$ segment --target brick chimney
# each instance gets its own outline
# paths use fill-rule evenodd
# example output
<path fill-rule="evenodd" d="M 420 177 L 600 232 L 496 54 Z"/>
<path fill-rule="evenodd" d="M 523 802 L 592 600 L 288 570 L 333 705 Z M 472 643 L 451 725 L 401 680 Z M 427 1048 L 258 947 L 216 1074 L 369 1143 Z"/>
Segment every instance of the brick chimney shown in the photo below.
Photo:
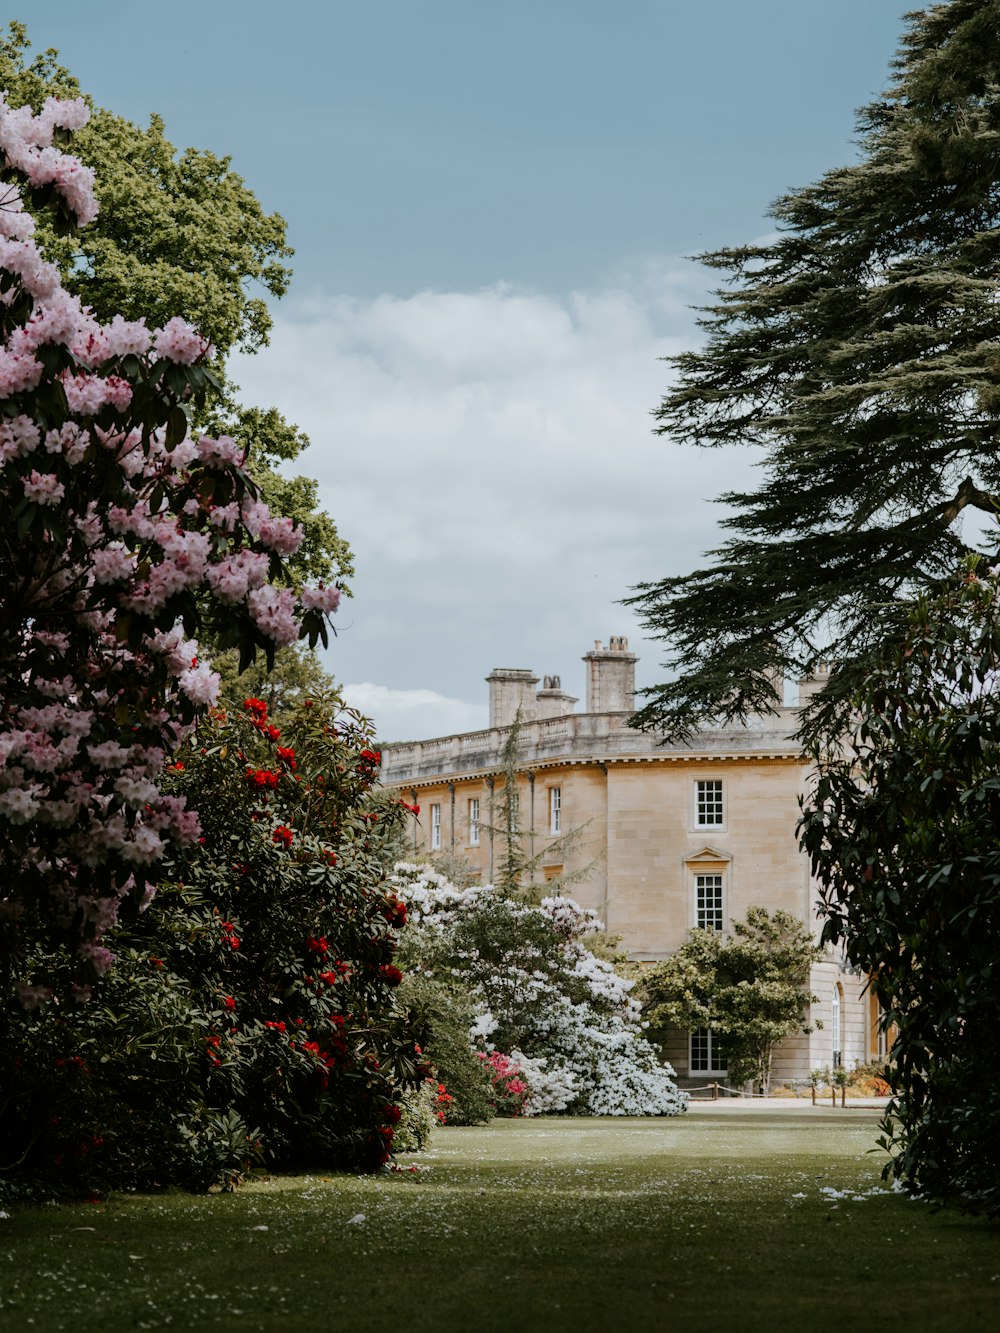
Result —
<path fill-rule="evenodd" d="M 530 669 L 495 668 L 486 679 L 489 687 L 490 728 L 508 727 L 513 723 L 519 707 L 522 722 L 533 721 L 537 715 L 535 687 L 538 683 L 538 679 Z"/>
<path fill-rule="evenodd" d="M 594 649 L 582 658 L 587 665 L 586 710 L 589 713 L 634 712 L 635 664 L 638 658 L 629 651 L 627 637 L 611 636 L 606 649 L 600 641 L 595 641 Z"/>

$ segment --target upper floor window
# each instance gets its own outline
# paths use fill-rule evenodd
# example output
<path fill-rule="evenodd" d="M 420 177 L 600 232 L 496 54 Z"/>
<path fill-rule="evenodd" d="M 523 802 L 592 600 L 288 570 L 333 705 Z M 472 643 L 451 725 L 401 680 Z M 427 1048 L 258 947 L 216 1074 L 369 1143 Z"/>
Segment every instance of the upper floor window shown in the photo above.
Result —
<path fill-rule="evenodd" d="M 697 827 L 708 827 L 724 825 L 723 784 L 721 780 L 698 780 L 696 784 L 695 803 L 695 823 Z"/>
<path fill-rule="evenodd" d="M 470 798 L 468 804 L 469 844 L 474 847 L 480 845 L 480 800 L 476 798 Z"/>
<path fill-rule="evenodd" d="M 550 822 L 550 833 L 555 836 L 561 833 L 561 787 L 550 787 L 549 792 Z"/>
<path fill-rule="evenodd" d="M 440 850 L 441 846 L 441 833 L 442 829 L 441 816 L 441 804 L 432 804 L 430 808 L 431 820 L 431 841 L 430 845 L 432 850 Z"/>
<path fill-rule="evenodd" d="M 723 875 L 716 873 L 695 875 L 695 923 L 698 928 L 722 932 L 724 922 L 723 893 Z"/>

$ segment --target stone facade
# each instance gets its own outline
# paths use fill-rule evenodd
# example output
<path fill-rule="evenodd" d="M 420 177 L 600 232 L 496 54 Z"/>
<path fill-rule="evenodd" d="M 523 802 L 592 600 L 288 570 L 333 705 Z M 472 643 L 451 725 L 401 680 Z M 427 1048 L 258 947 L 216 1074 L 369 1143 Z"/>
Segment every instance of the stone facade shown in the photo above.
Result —
<path fill-rule="evenodd" d="M 621 637 L 586 654 L 587 694 L 585 712 L 572 711 L 576 700 L 562 692 L 559 676 L 540 679 L 529 669 L 499 668 L 490 674 L 490 727 L 483 731 L 383 747 L 382 779 L 422 810 L 412 825 L 413 853 L 461 855 L 489 882 L 503 849 L 489 831 L 491 794 L 502 785 L 501 749 L 518 709 L 521 715 L 520 802 L 523 827 L 532 830 L 529 852 L 542 854 L 537 883 L 590 866 L 590 874 L 571 888 L 574 898 L 596 910 L 636 961 L 654 961 L 672 954 L 695 925 L 741 919 L 751 905 L 783 909 L 814 925 L 815 890 L 795 837 L 798 803 L 809 770 L 791 739 L 797 712 L 789 707 L 741 726 L 704 730 L 688 743 L 662 745 L 656 737 L 629 729 L 636 658 Z M 787 1042 L 775 1056 L 775 1080 L 804 1079 L 809 1069 L 832 1065 L 836 1050 L 847 1068 L 877 1055 L 880 1040 L 862 980 L 832 955 L 815 966 L 812 989 L 820 998 L 811 1016 L 823 1029 Z M 695 1084 L 717 1076 L 710 1052 L 680 1032 L 666 1053 L 683 1081 Z M 557 838 L 573 829 L 583 830 L 569 854 L 559 852 Z M 803 695 L 821 683 L 803 682 Z"/>

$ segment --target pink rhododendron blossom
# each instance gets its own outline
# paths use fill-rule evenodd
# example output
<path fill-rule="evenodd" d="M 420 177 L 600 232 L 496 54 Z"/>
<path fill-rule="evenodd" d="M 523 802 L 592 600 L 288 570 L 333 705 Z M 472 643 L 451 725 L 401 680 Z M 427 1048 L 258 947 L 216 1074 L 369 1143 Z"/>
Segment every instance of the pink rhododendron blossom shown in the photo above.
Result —
<path fill-rule="evenodd" d="M 71 466 L 76 466 L 83 458 L 90 443 L 90 435 L 72 422 L 65 422 L 61 428 L 47 430 L 44 439 L 45 450 L 51 454 L 61 454 Z"/>
<path fill-rule="evenodd" d="M 132 390 L 128 382 L 117 376 L 104 377 L 85 374 L 73 375 L 67 374 L 62 381 L 70 411 L 86 416 L 96 415 L 104 406 L 110 405 L 119 410 L 127 408 L 131 402 Z"/>
<path fill-rule="evenodd" d="M 7 398 L 12 397 L 26 390 L 36 388 L 43 374 L 43 364 L 30 355 L 13 353 L 5 348 L 0 348 L 0 397 Z"/>
<path fill-rule="evenodd" d="M 147 865 L 157 860 L 163 854 L 165 847 L 164 842 L 154 830 L 144 825 L 136 829 L 133 839 L 129 842 L 125 842 L 121 848 L 121 854 L 125 860 L 135 864 Z"/>
<path fill-rule="evenodd" d="M 215 439 L 204 436 L 197 441 L 196 449 L 199 459 L 210 467 L 234 465 L 242 465 L 245 458 L 245 450 L 231 437 L 223 435 Z"/>
<path fill-rule="evenodd" d="M 29 985 L 22 983 L 15 983 L 15 993 L 19 1003 L 25 1010 L 32 1010 L 51 1000 L 53 993 L 50 987 Z"/>
<path fill-rule="evenodd" d="M 127 321 L 120 315 L 115 315 L 104 330 L 111 356 L 120 357 L 127 355 L 145 356 L 149 353 L 152 343 L 152 335 L 143 320 L 135 321 Z"/>
<path fill-rule="evenodd" d="M 178 676 L 190 667 L 192 661 L 198 657 L 199 647 L 196 641 L 186 639 L 179 629 L 172 630 L 151 635 L 146 640 L 150 650 L 162 657 L 167 669 L 172 676 Z"/>
<path fill-rule="evenodd" d="M 96 214 L 91 173 L 56 144 L 53 131 L 86 123 L 86 106 L 49 100 L 38 115 L 0 100 L 0 163 L 7 175 L 0 200 L 0 315 L 0 398 L 17 398 L 15 414 L 0 420 L 0 506 L 6 506 L 9 539 L 1 559 L 7 629 L 0 640 L 0 690 L 6 703 L 0 725 L 0 835 L 0 913 L 7 922 L 48 920 L 79 935 L 82 956 L 100 973 L 112 960 L 99 938 L 113 925 L 122 897 L 143 892 L 132 871 L 142 865 L 149 880 L 163 855 L 200 837 L 199 820 L 182 799 L 159 794 L 162 765 L 217 697 L 218 678 L 179 626 L 208 616 L 234 621 L 247 644 L 247 614 L 260 635 L 281 646 L 297 639 L 303 611 L 314 643 L 318 617 L 335 610 L 340 595 L 334 587 L 296 593 L 266 582 L 299 547 L 303 534 L 289 519 L 271 515 L 244 468 L 244 448 L 230 437 L 194 439 L 177 429 L 178 410 L 204 385 L 210 343 L 181 318 L 151 331 L 143 320 L 99 319 L 68 291 L 34 242 L 35 224 L 26 201 L 60 196 L 82 223 Z"/>
<path fill-rule="evenodd" d="M 174 317 L 164 326 L 153 333 L 154 355 L 177 363 L 190 365 L 209 354 L 210 344 L 186 321 L 179 317 Z"/>
<path fill-rule="evenodd" d="M 240 520 L 240 505 L 234 501 L 227 505 L 221 506 L 215 506 L 209 511 L 208 520 L 211 526 L 226 532 L 231 532 L 235 530 L 237 524 Z"/>
<path fill-rule="evenodd" d="M 81 957 L 89 961 L 93 966 L 98 975 L 104 975 L 110 968 L 114 960 L 114 956 L 106 947 L 95 944 L 89 941 L 85 941 L 80 944 L 78 951 Z"/>
<path fill-rule="evenodd" d="M 178 682 L 181 689 L 190 700 L 198 704 L 212 706 L 217 700 L 220 687 L 220 676 L 204 663 L 188 669 L 179 675 Z"/>
<path fill-rule="evenodd" d="M 134 574 L 137 562 L 135 554 L 121 543 L 114 543 L 97 550 L 93 554 L 93 569 L 95 581 L 99 584 L 105 584 L 126 581 Z"/>
<path fill-rule="evenodd" d="M 249 593 L 247 597 L 248 608 L 259 629 L 279 646 L 290 644 L 298 637 L 298 625 L 294 612 L 294 593 L 288 588 L 278 589 L 271 585 L 266 585 Z"/>
<path fill-rule="evenodd" d="M 259 539 L 264 546 L 283 555 L 291 555 L 297 552 L 304 538 L 304 528 L 295 525 L 292 519 L 285 517 L 275 518 L 269 517 L 260 522 Z"/>
<path fill-rule="evenodd" d="M 16 458 L 25 456 L 37 449 L 42 437 L 41 431 L 31 419 L 23 415 L 0 422 L 0 464 L 4 464 Z"/>
<path fill-rule="evenodd" d="M 338 609 L 341 597 L 341 592 L 339 588 L 333 585 L 327 586 L 320 585 L 317 589 L 304 589 L 301 596 L 302 604 L 304 608 L 330 613 L 334 612 Z"/>
<path fill-rule="evenodd" d="M 222 602 L 237 603 L 246 601 L 249 591 L 261 588 L 267 576 L 269 559 L 266 553 L 242 550 L 210 567 L 207 572 L 207 581 L 215 594 Z"/>
<path fill-rule="evenodd" d="M 0 814 L 13 824 L 17 825 L 24 824 L 37 815 L 39 807 L 38 797 L 43 793 L 43 788 L 37 785 L 30 788 L 18 785 L 0 793 Z"/>

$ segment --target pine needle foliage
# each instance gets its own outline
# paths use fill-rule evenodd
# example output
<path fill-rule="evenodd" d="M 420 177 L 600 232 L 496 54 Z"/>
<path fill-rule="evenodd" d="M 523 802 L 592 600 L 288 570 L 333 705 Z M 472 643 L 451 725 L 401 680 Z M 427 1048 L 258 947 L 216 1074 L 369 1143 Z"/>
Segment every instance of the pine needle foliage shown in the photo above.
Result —
<path fill-rule="evenodd" d="M 859 158 L 774 203 L 777 238 L 700 256 L 725 282 L 701 316 L 705 345 L 671 359 L 675 380 L 656 414 L 658 432 L 681 444 L 749 446 L 763 451 L 763 480 L 756 490 L 725 494 L 728 536 L 705 569 L 640 585 L 629 599 L 653 635 L 667 644 L 676 678 L 651 689 L 633 725 L 683 738 L 704 722 L 740 720 L 776 706 L 775 678 L 808 674 L 821 659 L 837 664 L 813 714 L 829 731 L 881 640 L 901 630 L 917 597 L 938 587 L 975 547 L 985 549 L 987 566 L 996 562 L 1000 467 L 997 412 L 1000 400 L 1000 0 L 954 0 L 911 13 L 887 92 L 857 114 Z M 986 537 L 977 537 L 966 511 L 975 512 Z"/>

